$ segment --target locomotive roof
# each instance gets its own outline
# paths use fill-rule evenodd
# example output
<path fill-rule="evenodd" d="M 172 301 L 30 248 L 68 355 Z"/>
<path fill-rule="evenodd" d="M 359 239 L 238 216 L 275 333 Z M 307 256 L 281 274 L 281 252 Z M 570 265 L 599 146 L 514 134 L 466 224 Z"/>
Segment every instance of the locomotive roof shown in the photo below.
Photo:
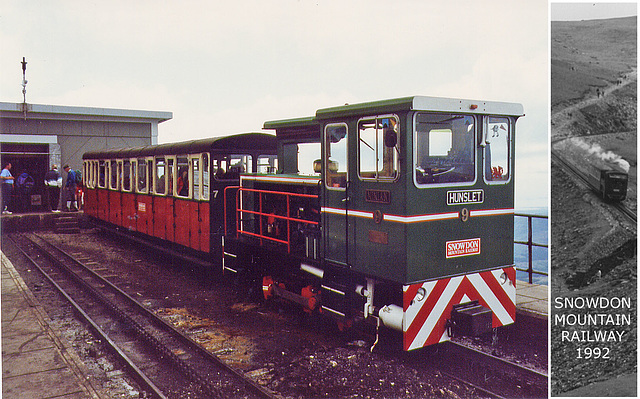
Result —
<path fill-rule="evenodd" d="M 83 156 L 84 159 L 123 158 L 131 158 L 141 156 L 170 155 L 175 155 L 215 151 L 230 151 L 234 152 L 253 151 L 257 149 L 263 149 L 268 152 L 275 154 L 277 146 L 275 135 L 264 133 L 243 133 L 229 136 L 217 137 L 173 143 L 162 144 L 131 148 L 109 149 L 86 152 Z"/>
<path fill-rule="evenodd" d="M 515 103 L 448 98 L 419 96 L 401 98 L 353 104 L 346 104 L 341 106 L 319 109 L 314 117 L 299 118 L 269 121 L 264 124 L 264 129 L 276 129 L 279 135 L 283 133 L 293 133 L 297 130 L 309 131 L 317 129 L 319 135 L 320 121 L 337 117 L 355 116 L 416 110 L 444 112 L 462 112 L 474 114 L 488 114 L 520 117 L 524 115 L 523 105 Z"/>
<path fill-rule="evenodd" d="M 297 139 L 319 140 L 321 131 L 319 122 L 316 117 L 301 117 L 303 118 L 283 119 L 285 120 L 268 121 L 264 123 L 264 129 L 275 129 L 279 138 L 295 137 Z"/>
<path fill-rule="evenodd" d="M 492 114 L 514 116 L 524 116 L 522 104 L 514 103 L 448 98 L 420 96 L 408 97 L 378 101 L 355 104 L 348 104 L 341 106 L 321 109 L 316 112 L 316 117 L 320 119 L 325 119 L 340 116 L 362 115 L 369 113 L 381 113 L 416 110 L 444 112 L 459 112 L 485 114 Z"/>

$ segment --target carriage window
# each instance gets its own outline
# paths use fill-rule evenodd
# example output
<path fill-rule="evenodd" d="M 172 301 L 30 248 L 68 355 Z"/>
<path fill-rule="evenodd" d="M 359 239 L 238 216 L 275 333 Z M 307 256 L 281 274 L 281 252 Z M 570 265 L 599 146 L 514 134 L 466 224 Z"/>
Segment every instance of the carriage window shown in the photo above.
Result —
<path fill-rule="evenodd" d="M 167 183 L 166 185 L 167 177 L 166 162 L 163 157 L 155 158 L 155 171 L 154 175 L 155 189 L 156 194 L 166 195 L 166 189 Z"/>
<path fill-rule="evenodd" d="M 122 185 L 123 191 L 130 192 L 132 191 L 131 186 L 131 164 L 130 160 L 124 160 L 123 164 Z"/>
<path fill-rule="evenodd" d="M 137 192 L 142 193 L 147 193 L 147 161 L 144 159 L 138 159 L 137 164 Z"/>
<path fill-rule="evenodd" d="M 359 141 L 359 174 L 362 179 L 370 179 L 392 181 L 397 177 L 399 162 L 398 151 L 397 147 L 398 141 L 398 122 L 396 117 L 382 117 L 370 118 L 359 121 L 358 127 Z"/>
<path fill-rule="evenodd" d="M 176 195 L 179 197 L 190 197 L 190 192 L 191 178 L 190 174 L 188 158 L 186 157 L 178 157 L 177 160 L 176 190 Z"/>
<path fill-rule="evenodd" d="M 476 175 L 475 153 L 476 143 L 475 137 L 476 125 L 475 118 L 469 115 L 436 113 L 420 113 L 416 115 L 415 124 L 414 174 L 416 184 L 420 186 L 448 184 L 471 183 L 475 181 Z"/>
<path fill-rule="evenodd" d="M 92 188 L 92 184 L 91 180 L 92 176 L 91 172 L 92 170 L 92 161 L 84 161 L 83 165 L 83 169 L 84 183 L 87 188 Z"/>
<path fill-rule="evenodd" d="M 83 161 L 83 166 L 82 164 L 83 171 L 84 183 L 86 187 L 90 187 L 88 170 L 89 168 L 89 162 L 87 161 Z"/>
<path fill-rule="evenodd" d="M 348 170 L 347 167 L 347 136 L 348 130 L 346 124 L 332 124 L 325 127 L 325 152 L 326 152 L 324 169 L 326 185 L 330 188 L 343 189 L 346 187 Z"/>
<path fill-rule="evenodd" d="M 210 169 L 209 160 L 209 154 L 203 152 L 202 157 L 202 173 L 201 177 L 202 183 L 202 196 L 204 200 L 209 200 L 210 195 L 209 194 L 209 167 Z"/>
<path fill-rule="evenodd" d="M 174 157 L 166 157 L 167 169 L 166 171 L 167 175 L 167 195 L 174 195 L 174 187 L 176 187 L 176 179 L 177 181 L 175 170 L 175 166 L 176 162 Z"/>
<path fill-rule="evenodd" d="M 258 158 L 257 173 L 264 174 L 275 174 L 277 170 L 277 156 L 273 155 L 260 155 Z M 319 155 L 319 150 L 318 153 Z"/>
<path fill-rule="evenodd" d="M 103 188 L 107 187 L 106 186 L 106 162 L 102 160 L 100 161 L 99 162 L 99 176 L 98 187 Z"/>
<path fill-rule="evenodd" d="M 247 173 L 252 173 L 252 156 L 248 155 L 229 155 L 214 160 L 213 165 L 215 180 L 239 180 L 240 174 Z"/>
<path fill-rule="evenodd" d="M 154 170 L 153 162 L 153 158 L 149 157 L 146 161 L 147 169 L 147 175 L 146 173 L 147 183 L 146 192 L 151 193 L 153 192 Z"/>
<path fill-rule="evenodd" d="M 201 199 L 201 189 L 200 185 L 201 175 L 201 167 L 200 156 L 192 156 L 191 160 L 192 164 L 192 170 L 193 192 L 193 199 Z"/>
<path fill-rule="evenodd" d="M 509 181 L 510 175 L 510 128 L 508 118 L 490 116 L 486 118 L 485 129 L 485 145 L 484 149 L 485 169 L 484 167 L 485 180 L 489 183 L 505 183 Z"/>
<path fill-rule="evenodd" d="M 91 188 L 95 188 L 96 187 L 97 175 L 97 162 L 95 161 L 90 161 L 89 166 L 90 180 Z"/>
<path fill-rule="evenodd" d="M 119 171 L 118 166 L 118 162 L 114 160 L 113 159 L 110 163 L 110 186 L 109 188 L 113 190 L 117 190 L 119 189 L 118 182 L 118 173 Z"/>

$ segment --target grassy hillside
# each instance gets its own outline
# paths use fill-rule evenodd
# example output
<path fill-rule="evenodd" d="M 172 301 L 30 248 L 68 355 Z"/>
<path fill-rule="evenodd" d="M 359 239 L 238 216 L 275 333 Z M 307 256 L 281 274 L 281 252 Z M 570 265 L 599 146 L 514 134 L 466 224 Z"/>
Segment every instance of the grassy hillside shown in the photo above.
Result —
<path fill-rule="evenodd" d="M 636 67 L 636 58 L 637 38 L 636 33 L 637 17 L 611 19 L 583 21 L 557 22 L 552 22 L 551 29 L 552 107 L 557 108 L 583 98 L 588 93 L 595 93 L 596 88 L 615 83 L 618 78 Z"/>

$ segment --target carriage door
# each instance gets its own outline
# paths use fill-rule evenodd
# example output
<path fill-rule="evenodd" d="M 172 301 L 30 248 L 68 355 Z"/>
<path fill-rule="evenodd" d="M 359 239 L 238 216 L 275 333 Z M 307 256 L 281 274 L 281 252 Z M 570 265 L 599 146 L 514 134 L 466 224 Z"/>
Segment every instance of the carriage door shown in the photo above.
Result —
<path fill-rule="evenodd" d="M 325 194 L 323 200 L 323 217 L 325 252 L 325 258 L 338 264 L 347 265 L 348 250 L 346 244 L 349 239 L 347 217 L 348 202 L 347 198 L 348 166 L 347 147 L 348 129 L 346 123 L 327 124 L 324 130 L 324 163 L 323 168 L 325 185 L 324 190 Z"/>

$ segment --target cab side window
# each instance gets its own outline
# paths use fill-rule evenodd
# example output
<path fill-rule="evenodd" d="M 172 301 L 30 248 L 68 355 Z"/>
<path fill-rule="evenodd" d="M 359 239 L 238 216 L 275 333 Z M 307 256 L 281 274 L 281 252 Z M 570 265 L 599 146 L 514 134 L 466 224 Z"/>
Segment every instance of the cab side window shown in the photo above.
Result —
<path fill-rule="evenodd" d="M 484 158 L 485 162 L 484 173 L 486 182 L 490 184 L 501 184 L 510 181 L 510 165 L 511 161 L 510 146 L 510 126 L 509 119 L 504 117 L 489 116 L 485 118 L 484 131 Z"/>
<path fill-rule="evenodd" d="M 324 171 L 325 181 L 328 188 L 339 189 L 346 189 L 348 173 L 347 152 L 348 130 L 347 125 L 343 123 L 338 124 L 330 124 L 325 127 L 325 156 Z"/>
<path fill-rule="evenodd" d="M 361 179 L 370 179 L 378 181 L 393 181 L 398 175 L 399 164 L 398 137 L 398 130 L 399 126 L 397 117 L 393 116 L 380 116 L 360 120 L 358 124 L 359 158 L 359 175 Z"/>

